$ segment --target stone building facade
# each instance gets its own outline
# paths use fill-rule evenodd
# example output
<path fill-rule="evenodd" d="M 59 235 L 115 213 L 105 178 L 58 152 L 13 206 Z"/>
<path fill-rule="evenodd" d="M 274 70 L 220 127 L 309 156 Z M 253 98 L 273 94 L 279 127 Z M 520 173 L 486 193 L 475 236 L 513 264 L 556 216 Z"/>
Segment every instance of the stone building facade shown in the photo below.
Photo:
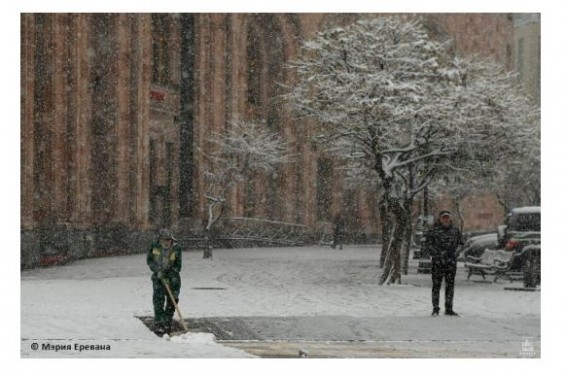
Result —
<path fill-rule="evenodd" d="M 232 188 L 225 215 L 235 217 L 255 217 L 301 224 L 313 231 L 325 230 L 335 212 L 347 212 L 351 230 L 373 234 L 379 229 L 375 195 L 364 191 L 346 191 L 333 161 L 310 144 L 305 128 L 294 123 L 288 108 L 274 100 L 282 93 L 280 83 L 291 84 L 295 78 L 284 64 L 298 53 L 300 42 L 326 27 L 351 23 L 360 17 L 377 17 L 381 15 L 331 14 L 41 14 L 21 15 L 21 198 L 22 266 L 35 266 L 45 258 L 75 258 L 119 251 L 142 251 L 156 228 L 167 225 L 186 237 L 198 233 L 205 206 L 202 152 L 207 137 L 228 127 L 232 121 L 243 119 L 263 123 L 278 132 L 295 145 L 299 160 L 284 167 L 280 175 L 254 180 L 251 185 Z M 506 14 L 427 14 L 425 20 L 434 36 L 454 39 L 456 48 L 464 53 L 479 53 L 512 65 L 513 21 Z M 493 202 L 475 203 L 467 223 L 473 229 L 492 227 L 501 221 L 502 213 Z"/>
<path fill-rule="evenodd" d="M 513 14 L 514 28 L 514 67 L 519 75 L 519 79 L 528 95 L 540 106 L 541 88 L 541 18 L 539 13 L 533 13 L 527 14 L 521 13 Z"/>

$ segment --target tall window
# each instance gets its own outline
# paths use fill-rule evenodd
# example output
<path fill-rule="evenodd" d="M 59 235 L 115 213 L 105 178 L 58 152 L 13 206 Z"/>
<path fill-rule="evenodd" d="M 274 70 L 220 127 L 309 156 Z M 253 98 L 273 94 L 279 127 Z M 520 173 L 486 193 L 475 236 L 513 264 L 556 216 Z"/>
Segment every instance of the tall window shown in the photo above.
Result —
<path fill-rule="evenodd" d="M 180 122 L 179 183 L 179 195 L 180 213 L 182 217 L 191 217 L 196 214 L 195 191 L 196 182 L 195 181 L 196 169 L 193 152 L 195 131 L 194 116 L 195 106 L 194 84 L 195 64 L 195 19 L 199 16 L 192 14 L 185 14 L 181 14 L 181 60 L 180 89 Z"/>
<path fill-rule="evenodd" d="M 247 41 L 247 58 L 248 62 L 247 75 L 247 99 L 250 104 L 259 105 L 261 104 L 261 88 L 262 62 L 260 48 L 262 46 L 256 31 L 251 27 L 248 32 Z"/>
<path fill-rule="evenodd" d="M 93 193 L 91 199 L 92 214 L 94 222 L 102 224 L 110 221 L 114 215 L 114 211 L 116 199 L 117 165 L 116 159 L 117 141 L 115 134 L 117 119 L 118 99 L 114 91 L 114 83 L 116 79 L 116 63 L 117 59 L 116 30 L 117 16 L 112 14 L 93 14 L 91 20 L 92 24 L 91 45 L 93 52 L 90 62 L 91 69 L 90 78 L 92 93 L 91 98 L 91 122 L 90 126 L 91 134 L 91 184 Z"/>
<path fill-rule="evenodd" d="M 244 217 L 254 217 L 255 213 L 256 203 L 257 198 L 256 195 L 256 184 L 254 176 L 253 176 L 247 180 L 245 186 L 245 192 L 246 198 L 244 208 Z"/>
<path fill-rule="evenodd" d="M 169 55 L 170 25 L 166 14 L 152 14 L 152 44 L 153 56 L 152 77 L 153 83 L 168 84 L 170 79 L 170 60 Z"/>
<path fill-rule="evenodd" d="M 37 78 L 34 85 L 33 110 L 34 115 L 33 122 L 33 140 L 34 142 L 33 147 L 34 153 L 33 157 L 34 199 L 34 219 L 42 224 L 49 221 L 49 209 L 50 183 L 47 183 L 48 178 L 50 161 L 47 152 L 51 148 L 49 127 L 46 123 L 46 118 L 51 106 L 50 97 L 49 93 L 51 80 L 49 71 L 50 67 L 48 55 L 49 46 L 49 40 L 46 36 L 50 35 L 45 14 L 35 14 L 34 19 L 35 24 L 34 37 L 36 43 L 36 47 L 34 53 L 34 74 Z"/>

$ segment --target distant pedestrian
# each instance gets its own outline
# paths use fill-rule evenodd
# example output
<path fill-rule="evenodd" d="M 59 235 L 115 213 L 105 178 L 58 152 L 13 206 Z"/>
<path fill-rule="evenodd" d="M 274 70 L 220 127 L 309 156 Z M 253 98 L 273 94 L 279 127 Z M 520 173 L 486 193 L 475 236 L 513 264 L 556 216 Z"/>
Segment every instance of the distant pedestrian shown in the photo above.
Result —
<path fill-rule="evenodd" d="M 340 212 L 338 212 L 335 216 L 333 222 L 333 237 L 332 248 L 335 249 L 337 245 L 341 251 L 343 248 L 343 239 L 344 235 L 345 223 L 344 219 L 342 217 Z"/>
<path fill-rule="evenodd" d="M 147 263 L 153 273 L 151 277 L 153 288 L 153 299 L 155 332 L 159 335 L 166 333 L 169 334 L 171 330 L 172 319 L 175 311 L 175 305 L 170 298 L 165 285 L 166 283 L 175 299 L 175 303 L 178 303 L 181 284 L 180 272 L 182 265 L 182 250 L 177 241 L 169 230 L 164 228 L 159 231 L 159 236 L 151 244 L 147 253 Z"/>
<path fill-rule="evenodd" d="M 459 229 L 455 227 L 452 221 L 451 212 L 444 210 L 439 213 L 438 219 L 427 233 L 426 243 L 431 255 L 432 271 L 432 298 L 433 310 L 432 315 L 437 316 L 440 310 L 439 305 L 439 300 L 440 290 L 443 279 L 445 280 L 445 314 L 449 316 L 458 316 L 453 307 L 454 290 L 457 267 L 457 252 L 458 248 L 463 242 L 462 234 Z"/>

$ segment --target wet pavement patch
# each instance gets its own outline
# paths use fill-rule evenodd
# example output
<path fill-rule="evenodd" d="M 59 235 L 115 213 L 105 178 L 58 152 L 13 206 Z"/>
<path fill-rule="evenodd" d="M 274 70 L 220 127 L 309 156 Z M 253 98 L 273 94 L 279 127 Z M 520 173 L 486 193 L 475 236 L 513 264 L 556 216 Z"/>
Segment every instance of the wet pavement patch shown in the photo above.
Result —
<path fill-rule="evenodd" d="M 452 318 L 443 316 L 432 319 L 427 314 L 423 316 L 403 317 L 367 317 L 337 316 L 294 316 L 276 317 L 270 316 L 185 318 L 185 322 L 188 327 L 188 332 L 203 332 L 213 334 L 217 341 L 294 341 L 359 342 L 392 341 L 460 341 L 464 335 L 469 341 L 520 341 L 523 335 L 528 336 L 540 337 L 540 319 L 534 318 L 502 319 L 489 319 L 473 317 Z M 183 330 L 176 316 L 173 320 L 172 335 L 181 334 Z M 149 329 L 153 331 L 153 317 L 138 317 Z M 517 332 L 516 326 L 520 326 L 521 333 Z"/>
<path fill-rule="evenodd" d="M 285 317 L 233 317 L 227 318 L 217 317 L 193 319 L 187 319 L 187 324 L 199 327 L 203 330 L 214 334 L 218 341 L 315 341 L 356 342 L 379 340 L 383 333 L 378 331 L 381 324 L 372 318 L 362 318 L 343 316 L 287 316 Z"/>

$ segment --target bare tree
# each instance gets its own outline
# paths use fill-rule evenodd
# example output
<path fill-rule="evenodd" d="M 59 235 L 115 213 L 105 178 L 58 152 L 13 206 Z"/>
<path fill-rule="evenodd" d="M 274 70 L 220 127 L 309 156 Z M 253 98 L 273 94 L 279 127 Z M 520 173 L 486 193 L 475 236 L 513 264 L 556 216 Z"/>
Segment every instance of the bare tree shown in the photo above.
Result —
<path fill-rule="evenodd" d="M 278 134 L 271 131 L 266 126 L 247 121 L 232 122 L 229 129 L 222 133 L 213 133 L 207 140 L 207 149 L 198 149 L 205 157 L 207 168 L 204 174 L 206 189 L 205 197 L 207 201 L 206 216 L 203 223 L 205 238 L 205 247 L 204 258 L 212 258 L 212 234 L 214 226 L 224 213 L 224 204 L 227 200 L 229 190 L 238 183 L 245 183 L 252 175 L 270 174 L 277 173 L 280 165 L 291 161 L 291 156 L 289 152 L 289 144 L 282 139 Z"/>
<path fill-rule="evenodd" d="M 351 168 L 368 170 L 361 175 L 373 177 L 379 183 L 387 241 L 383 241 L 384 267 L 379 284 L 399 283 L 401 279 L 401 249 L 410 223 L 412 199 L 430 183 L 438 171 L 455 166 L 454 160 L 490 160 L 491 152 L 500 146 L 499 142 L 514 134 L 509 129 L 517 123 L 514 108 L 520 101 L 513 88 L 514 78 L 495 63 L 478 59 L 461 59 L 448 54 L 448 45 L 431 40 L 419 19 L 405 21 L 395 17 L 382 17 L 370 20 L 363 20 L 345 28 L 336 28 L 318 33 L 317 37 L 304 43 L 301 56 L 291 62 L 290 67 L 296 71 L 299 80 L 287 98 L 300 115 L 314 118 L 318 126 L 317 139 L 326 150 L 347 161 Z M 464 168 L 467 162 L 459 162 Z"/>

